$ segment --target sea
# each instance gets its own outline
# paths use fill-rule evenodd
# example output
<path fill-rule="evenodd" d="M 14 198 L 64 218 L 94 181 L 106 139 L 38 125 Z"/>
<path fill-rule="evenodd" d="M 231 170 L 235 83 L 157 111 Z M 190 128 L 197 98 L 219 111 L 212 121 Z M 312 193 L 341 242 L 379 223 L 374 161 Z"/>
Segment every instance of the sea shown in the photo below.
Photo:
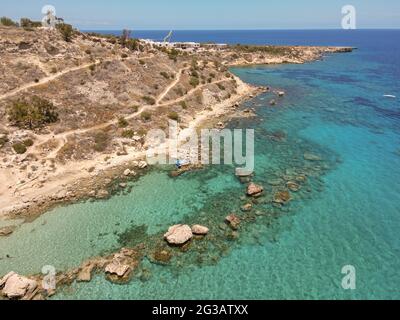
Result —
<path fill-rule="evenodd" d="M 174 178 L 169 176 L 170 167 L 154 167 L 144 175 L 130 182 L 128 191 L 115 193 L 109 200 L 88 201 L 55 208 L 32 222 L 22 224 L 10 237 L 0 238 L 0 275 L 13 271 L 23 274 L 39 274 L 44 266 L 53 266 L 58 271 L 64 271 L 75 267 L 91 257 L 110 253 L 122 247 L 159 238 L 172 225 L 178 223 L 200 223 L 210 227 L 210 234 L 202 242 L 197 240 L 187 252 L 178 251 L 170 265 L 159 265 L 147 256 L 129 284 L 119 285 L 111 283 L 100 273 L 88 283 L 76 283 L 59 289 L 53 299 L 310 299 L 400 299 L 400 30 L 247 30 L 243 31 L 175 31 L 171 40 L 236 44 L 307 45 L 349 46 L 358 48 L 351 53 L 326 55 L 322 60 L 300 65 L 287 64 L 231 68 L 232 72 L 248 83 L 272 87 L 286 92 L 286 96 L 277 100 L 277 106 L 270 106 L 269 101 L 274 98 L 274 93 L 266 93 L 244 103 L 241 108 L 254 108 L 257 117 L 232 120 L 228 128 L 255 129 L 255 174 L 253 180 L 265 187 L 265 197 L 256 202 L 253 214 L 242 213 L 239 207 L 249 201 L 243 197 L 246 187 L 235 177 L 233 165 L 215 165 Z M 291 201 L 282 207 L 267 201 L 282 189 L 286 182 L 294 179 L 301 189 L 291 193 Z M 246 222 L 235 235 L 225 228 L 224 219 L 231 211 L 247 218 Z M 133 37 L 162 40 L 169 31 L 133 31 Z M 1 221 L 0 226 L 20 221 Z M 115 31 L 101 31 L 110 34 L 120 34 Z"/>

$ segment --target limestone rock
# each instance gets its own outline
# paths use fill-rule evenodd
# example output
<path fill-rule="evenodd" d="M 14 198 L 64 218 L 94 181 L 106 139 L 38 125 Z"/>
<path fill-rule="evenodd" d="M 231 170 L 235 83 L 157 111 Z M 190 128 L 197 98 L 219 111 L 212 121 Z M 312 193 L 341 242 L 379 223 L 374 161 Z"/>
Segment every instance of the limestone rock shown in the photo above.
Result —
<path fill-rule="evenodd" d="M 131 170 L 130 169 L 126 169 L 123 174 L 125 175 L 123 176 L 127 176 L 131 175 Z"/>
<path fill-rule="evenodd" d="M 122 278 L 123 277 L 126 275 L 130 268 L 128 265 L 125 265 L 121 264 L 117 261 L 113 260 L 111 263 L 106 266 L 105 271 L 107 273 L 112 274 L 110 275 L 115 275 Z"/>
<path fill-rule="evenodd" d="M 259 196 L 263 193 L 264 189 L 263 187 L 254 183 L 250 183 L 247 189 L 247 195 L 250 196 L 255 197 Z"/>
<path fill-rule="evenodd" d="M 251 211 L 253 206 L 252 205 L 251 203 L 248 203 L 244 205 L 241 207 L 241 209 L 243 212 L 247 212 Z"/>
<path fill-rule="evenodd" d="M 15 229 L 15 227 L 7 226 L 9 227 L 6 227 L 0 228 L 0 237 L 3 236 L 8 236 L 12 234 Z"/>
<path fill-rule="evenodd" d="M 209 231 L 209 228 L 206 227 L 201 225 L 193 225 L 191 229 L 193 234 L 198 235 L 207 235 Z"/>
<path fill-rule="evenodd" d="M 229 214 L 225 219 L 225 220 L 233 230 L 237 230 L 239 228 L 240 222 L 241 222 L 239 217 L 238 217 L 234 214 Z"/>
<path fill-rule="evenodd" d="M 175 225 L 169 228 L 167 233 L 163 235 L 165 239 L 169 244 L 176 245 L 182 245 L 188 241 L 193 237 L 193 234 L 191 229 L 188 225 L 184 225 L 180 224 L 179 225 Z"/>
<path fill-rule="evenodd" d="M 0 288 L 4 286 L 3 291 L 2 290 L 3 295 L 10 299 L 31 299 L 35 290 L 38 286 L 36 281 L 19 275 L 14 272 L 10 272 L 10 273 L 3 277 L 0 281 Z"/>
<path fill-rule="evenodd" d="M 287 191 L 278 191 L 274 196 L 273 200 L 275 203 L 284 204 L 291 200 L 291 197 L 289 192 Z"/>
<path fill-rule="evenodd" d="M 146 161 L 141 161 L 138 163 L 138 167 L 141 169 L 143 169 L 147 167 L 148 165 Z"/>

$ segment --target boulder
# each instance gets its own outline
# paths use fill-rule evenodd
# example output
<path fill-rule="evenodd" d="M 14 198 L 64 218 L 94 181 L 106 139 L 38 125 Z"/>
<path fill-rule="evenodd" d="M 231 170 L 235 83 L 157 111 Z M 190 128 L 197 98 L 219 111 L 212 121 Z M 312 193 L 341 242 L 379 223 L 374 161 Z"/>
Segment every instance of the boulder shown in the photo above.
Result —
<path fill-rule="evenodd" d="M 274 99 L 270 101 L 269 104 L 272 106 L 276 105 L 276 99 L 275 101 Z"/>
<path fill-rule="evenodd" d="M 278 91 L 277 93 L 279 97 L 281 97 L 285 96 L 285 92 L 283 91 Z"/>
<path fill-rule="evenodd" d="M 95 264 L 88 263 L 82 267 L 77 276 L 77 281 L 80 282 L 91 282 L 92 272 L 95 266 Z"/>
<path fill-rule="evenodd" d="M 9 227 L 6 227 L 0 228 L 0 237 L 3 236 L 8 236 L 12 234 L 15 229 L 15 227 L 7 226 Z"/>
<path fill-rule="evenodd" d="M 241 168 L 236 168 L 235 173 L 237 177 L 249 177 L 253 175 L 253 171 L 248 170 Z"/>
<path fill-rule="evenodd" d="M 228 224 L 233 230 L 237 230 L 239 227 L 241 221 L 239 217 L 238 217 L 234 214 L 229 214 L 225 219 L 225 220 Z"/>
<path fill-rule="evenodd" d="M 259 196 L 263 193 L 264 189 L 263 187 L 254 183 L 250 183 L 247 189 L 247 195 L 250 196 L 255 197 Z"/>
<path fill-rule="evenodd" d="M 187 225 L 186 225 L 178 224 L 180 225 L 175 225 L 169 228 L 167 233 L 163 235 L 165 239 L 169 244 L 176 245 L 182 245 L 184 244 L 191 239 L 192 239 L 193 235 L 191 228 Z"/>
<path fill-rule="evenodd" d="M 130 169 L 126 169 L 123 174 L 125 175 L 123 176 L 130 176 L 131 174 L 131 170 Z"/>
<path fill-rule="evenodd" d="M 241 211 L 246 212 L 247 212 L 251 211 L 253 206 L 252 205 L 251 203 L 248 203 L 246 204 L 241 207 Z"/>
<path fill-rule="evenodd" d="M 209 231 L 210 230 L 206 227 L 201 225 L 193 225 L 191 229 L 193 234 L 198 235 L 207 235 Z"/>
<path fill-rule="evenodd" d="M 4 287 L 2 292 L 4 296 L 10 299 L 31 299 L 34 293 L 38 286 L 36 281 L 19 275 L 14 272 L 10 272 L 10 273 L 3 277 L 0 281 L 0 288 Z"/>
<path fill-rule="evenodd" d="M 100 199 L 104 199 L 108 197 L 109 197 L 109 192 L 106 190 L 99 190 L 97 193 L 96 197 Z"/>
<path fill-rule="evenodd" d="M 128 272 L 130 270 L 130 266 L 122 264 L 115 260 L 112 261 L 112 262 L 105 267 L 105 272 L 112 275 L 115 275 L 121 278 L 125 276 Z"/>
<path fill-rule="evenodd" d="M 148 165 L 146 161 L 141 161 L 138 163 L 138 167 L 141 169 L 143 169 L 147 167 Z"/>

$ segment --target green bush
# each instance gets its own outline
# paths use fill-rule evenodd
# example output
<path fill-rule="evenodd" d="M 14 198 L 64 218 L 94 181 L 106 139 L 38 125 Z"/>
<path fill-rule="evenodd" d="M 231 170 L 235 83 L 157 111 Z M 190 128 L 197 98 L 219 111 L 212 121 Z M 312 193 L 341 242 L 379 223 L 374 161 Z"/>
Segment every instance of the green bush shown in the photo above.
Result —
<path fill-rule="evenodd" d="M 152 105 L 154 105 L 156 102 L 154 98 L 149 96 L 145 96 L 142 98 L 147 104 Z"/>
<path fill-rule="evenodd" d="M 42 22 L 38 21 L 31 21 L 30 19 L 26 18 L 21 18 L 20 21 L 20 26 L 23 28 L 27 29 L 34 28 L 38 28 L 42 26 Z"/>
<path fill-rule="evenodd" d="M 29 147 L 33 146 L 34 142 L 33 140 L 28 138 L 29 139 L 24 140 L 23 143 L 26 147 Z"/>
<path fill-rule="evenodd" d="M 134 131 L 130 129 L 128 130 L 124 130 L 121 135 L 123 138 L 127 138 L 131 139 L 134 135 Z"/>
<path fill-rule="evenodd" d="M 61 24 L 57 24 L 57 28 L 61 34 L 65 42 L 71 42 L 73 34 L 73 29 L 72 25 L 63 23 L 59 23 Z"/>
<path fill-rule="evenodd" d="M 120 128 L 124 128 L 128 126 L 129 124 L 127 120 L 125 118 L 121 117 L 118 120 L 118 125 Z"/>
<path fill-rule="evenodd" d="M 41 98 L 35 96 L 29 100 L 19 100 L 13 103 L 8 109 L 8 113 L 9 121 L 15 125 L 20 128 L 27 128 L 31 130 L 37 128 L 43 127 L 47 124 L 56 122 L 58 119 L 58 114 L 55 107 L 51 102 Z"/>
<path fill-rule="evenodd" d="M 146 111 L 145 111 L 141 113 L 141 116 L 142 120 L 147 121 L 151 120 L 151 116 L 152 116 L 150 112 Z"/>
<path fill-rule="evenodd" d="M 94 146 L 94 150 L 98 152 L 102 152 L 105 151 L 108 145 L 109 141 L 109 137 L 107 133 L 102 131 L 98 132 L 94 135 L 94 140 L 95 144 Z"/>
<path fill-rule="evenodd" d="M 168 113 L 168 118 L 175 121 L 179 121 L 179 117 L 180 118 L 177 112 L 173 111 L 172 111 Z"/>
<path fill-rule="evenodd" d="M 200 80 L 199 79 L 195 77 L 191 77 L 190 81 L 190 85 L 194 87 L 196 87 L 200 84 Z"/>
<path fill-rule="evenodd" d="M 9 140 L 7 136 L 8 135 L 2 135 L 0 138 L 0 148 L 2 148 Z"/>
<path fill-rule="evenodd" d="M 163 71 L 164 72 L 160 72 L 160 75 L 164 77 L 165 79 L 169 79 L 170 77 L 168 73 Z"/>
<path fill-rule="evenodd" d="M 23 154 L 27 151 L 27 147 L 22 143 L 20 142 L 16 142 L 18 143 L 14 143 L 12 146 L 14 150 L 17 154 Z"/>
<path fill-rule="evenodd" d="M 183 109 L 187 109 L 187 105 L 186 101 L 182 101 L 181 100 L 180 105 L 182 108 Z"/>
<path fill-rule="evenodd" d="M 1 17 L 0 20 L 0 24 L 4 26 L 18 26 L 18 23 L 15 22 L 11 19 L 7 17 Z"/>

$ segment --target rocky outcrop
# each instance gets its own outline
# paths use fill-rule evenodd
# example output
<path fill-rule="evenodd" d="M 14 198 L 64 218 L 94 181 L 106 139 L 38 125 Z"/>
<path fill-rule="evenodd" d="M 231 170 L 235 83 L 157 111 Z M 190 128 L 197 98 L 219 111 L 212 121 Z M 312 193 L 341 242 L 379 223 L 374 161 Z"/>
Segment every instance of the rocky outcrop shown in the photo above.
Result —
<path fill-rule="evenodd" d="M 178 224 L 180 225 L 175 225 L 169 228 L 167 233 L 165 235 L 164 233 L 164 238 L 169 244 L 174 245 L 182 245 L 192 239 L 193 235 L 191 228 L 187 225 Z"/>
<path fill-rule="evenodd" d="M 191 229 L 193 234 L 198 235 L 203 235 L 203 236 L 208 234 L 209 230 L 210 229 L 206 227 L 201 225 L 193 225 Z"/>
<path fill-rule="evenodd" d="M 246 204 L 241 207 L 241 211 L 246 212 L 250 212 L 252 209 L 253 205 L 250 203 L 248 203 Z"/>
<path fill-rule="evenodd" d="M 38 285 L 36 281 L 19 275 L 14 272 L 10 272 L 10 273 L 3 277 L 0 281 L 0 288 L 3 288 L 2 293 L 4 296 L 10 299 L 20 299 L 29 300 L 33 298 Z"/>
<path fill-rule="evenodd" d="M 225 219 L 226 223 L 234 230 L 237 230 L 239 227 L 241 221 L 239 217 L 234 214 L 229 214 Z"/>
<path fill-rule="evenodd" d="M 254 183 L 250 183 L 247 189 L 247 195 L 253 197 L 259 197 L 263 193 L 264 189 L 263 187 Z"/>
<path fill-rule="evenodd" d="M 128 281 L 133 272 L 139 264 L 138 254 L 137 250 L 124 248 L 117 253 L 112 257 L 111 261 L 108 262 L 105 267 L 105 271 L 108 279 L 114 282 L 123 282 Z"/>

